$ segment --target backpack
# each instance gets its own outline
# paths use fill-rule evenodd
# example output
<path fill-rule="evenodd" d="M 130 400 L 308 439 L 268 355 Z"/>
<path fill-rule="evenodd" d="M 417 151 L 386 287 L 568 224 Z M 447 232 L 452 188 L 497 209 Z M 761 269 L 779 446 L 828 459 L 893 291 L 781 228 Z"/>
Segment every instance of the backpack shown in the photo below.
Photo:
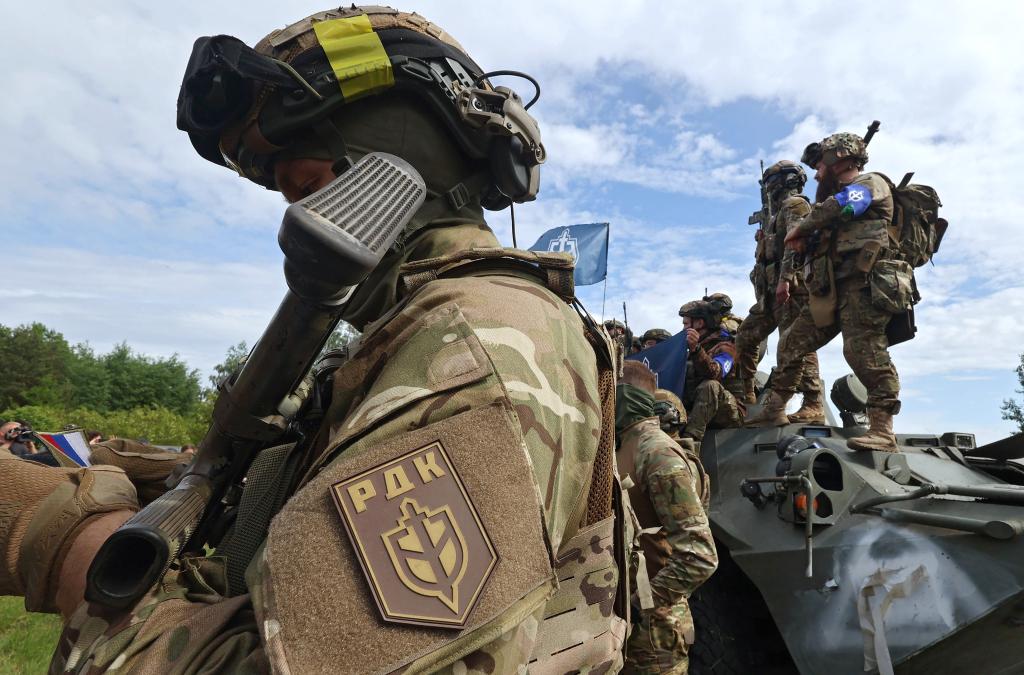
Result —
<path fill-rule="evenodd" d="M 891 189 L 894 203 L 894 219 L 889 231 L 890 237 L 897 245 L 902 258 L 915 268 L 919 267 L 930 261 L 938 249 L 948 226 L 947 220 L 938 217 L 938 210 L 942 204 L 937 192 L 930 186 L 909 183 L 914 173 L 909 171 L 903 178 L 899 185 L 894 185 L 888 177 L 880 173 Z"/>

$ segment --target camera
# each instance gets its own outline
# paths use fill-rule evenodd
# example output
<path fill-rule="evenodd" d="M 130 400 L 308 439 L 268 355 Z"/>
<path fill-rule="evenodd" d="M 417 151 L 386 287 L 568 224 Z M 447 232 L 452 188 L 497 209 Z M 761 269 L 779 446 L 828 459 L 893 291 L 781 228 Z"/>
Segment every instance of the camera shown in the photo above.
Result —
<path fill-rule="evenodd" d="M 20 425 L 10 429 L 4 434 L 4 440 L 15 442 L 25 443 L 33 440 L 33 430 L 27 425 Z"/>

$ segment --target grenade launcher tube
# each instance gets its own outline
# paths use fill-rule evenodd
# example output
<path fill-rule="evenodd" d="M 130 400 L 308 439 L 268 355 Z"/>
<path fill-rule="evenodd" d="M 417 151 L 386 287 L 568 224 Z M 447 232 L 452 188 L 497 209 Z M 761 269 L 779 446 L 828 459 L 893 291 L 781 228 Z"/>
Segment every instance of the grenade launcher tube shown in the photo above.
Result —
<path fill-rule="evenodd" d="M 130 607 L 160 579 L 174 558 L 186 547 L 198 551 L 206 542 L 206 535 L 222 513 L 224 493 L 245 476 L 257 452 L 285 434 L 287 422 L 277 411 L 279 403 L 299 384 L 339 321 L 342 303 L 328 305 L 309 301 L 288 289 L 278 309 L 233 382 L 222 384 L 210 427 L 188 469 L 177 486 L 135 514 L 103 544 L 88 572 L 86 599 L 119 609 Z"/>

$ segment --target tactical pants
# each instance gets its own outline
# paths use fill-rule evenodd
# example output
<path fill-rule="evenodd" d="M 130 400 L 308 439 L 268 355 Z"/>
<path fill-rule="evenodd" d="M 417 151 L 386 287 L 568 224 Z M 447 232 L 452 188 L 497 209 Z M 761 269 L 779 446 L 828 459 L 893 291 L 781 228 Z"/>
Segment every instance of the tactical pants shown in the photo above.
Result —
<path fill-rule="evenodd" d="M 732 393 L 725 389 L 721 382 L 714 380 L 706 380 L 697 387 L 695 401 L 692 408 L 689 412 L 688 421 L 683 433 L 700 442 L 708 428 L 733 428 L 742 426 L 744 415 L 744 410 Z"/>
<path fill-rule="evenodd" d="M 622 672 L 634 675 L 650 675 L 661 674 L 686 675 L 688 668 L 688 651 L 694 637 L 694 625 L 687 601 L 683 600 L 672 607 L 655 609 L 642 618 L 640 623 L 634 625 L 627 646 L 627 656 Z"/>
<path fill-rule="evenodd" d="M 773 298 L 766 298 L 752 307 L 741 325 L 736 339 L 737 355 L 737 376 L 743 380 L 753 379 L 758 364 L 763 356 L 762 344 L 777 327 L 781 337 L 798 318 L 807 302 L 806 292 L 791 295 L 790 301 L 779 307 Z M 800 365 L 800 375 L 795 388 L 806 396 L 810 395 L 820 398 L 822 391 L 817 354 L 814 350 L 805 354 L 786 354 L 786 358 L 798 358 Z M 777 362 L 782 363 L 783 353 L 778 349 Z"/>
<path fill-rule="evenodd" d="M 843 350 L 846 361 L 868 391 L 867 405 L 896 415 L 900 409 L 899 393 L 900 385 L 897 371 L 889 356 L 886 328 L 892 314 L 876 307 L 871 303 L 870 290 L 862 276 L 837 281 L 837 299 L 838 309 L 836 322 L 825 328 L 815 327 L 808 305 L 804 306 L 795 322 L 783 333 L 779 346 L 779 364 L 773 378 L 772 386 L 782 396 L 792 395 L 797 389 L 802 375 L 802 362 L 800 356 L 821 348 L 839 334 L 843 336 Z"/>

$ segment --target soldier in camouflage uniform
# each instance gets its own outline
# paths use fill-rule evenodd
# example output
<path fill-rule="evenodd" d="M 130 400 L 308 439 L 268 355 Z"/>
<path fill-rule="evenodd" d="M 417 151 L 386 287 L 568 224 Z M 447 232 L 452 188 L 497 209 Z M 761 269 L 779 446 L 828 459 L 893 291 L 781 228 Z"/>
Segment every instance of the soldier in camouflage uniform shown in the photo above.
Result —
<path fill-rule="evenodd" d="M 572 270 L 564 256 L 503 250 L 483 220 L 481 205 L 533 198 L 536 180 L 520 195 L 493 191 L 505 156 L 493 155 L 494 165 L 468 156 L 437 113 L 407 89 L 391 91 L 391 64 L 433 59 L 437 73 L 460 64 L 462 88 L 483 74 L 452 37 L 420 16 L 381 8 L 352 8 L 322 12 L 263 39 L 255 51 L 291 63 L 301 73 L 334 72 L 347 101 L 323 124 L 277 149 L 252 126 L 258 109 L 238 118 L 246 128 L 227 127 L 209 144 L 192 141 L 212 161 L 231 164 L 251 180 L 281 191 L 290 202 L 317 191 L 333 179 L 340 146 L 357 158 L 368 151 L 392 152 L 420 171 L 432 196 L 346 307 L 344 319 L 364 332 L 349 359 L 337 371 L 322 425 L 302 464 L 308 468 L 269 526 L 238 590 L 227 575 L 233 561 L 215 557 L 186 557 L 128 613 L 83 603 L 70 617 L 53 662 L 54 672 L 378 672 L 382 671 L 521 672 L 616 671 L 627 626 L 613 611 L 618 572 L 612 553 L 613 418 L 614 375 L 610 344 L 570 306 Z M 364 509 L 389 504 L 394 490 L 413 509 L 429 495 L 420 486 L 453 472 L 460 477 L 448 499 L 465 501 L 477 516 L 454 523 L 449 506 L 427 513 L 489 540 L 500 563 L 457 601 L 453 584 L 445 607 L 466 612 L 464 626 L 442 629 L 385 621 L 370 593 L 375 591 L 331 501 L 337 486 L 414 455 L 406 474 L 384 474 L 388 495 L 359 492 Z M 29 609 L 68 610 L 82 595 L 82 575 L 103 539 L 138 507 L 133 487 L 118 468 L 53 470 L 16 460 L 0 463 L 0 594 L 24 594 Z M 275 89 L 264 87 L 256 105 L 275 106 Z M 427 596 L 430 612 L 444 612 L 439 595 Z M 355 64 L 324 63 L 327 59 L 366 58 Z M 510 106 L 520 99 L 495 91 Z M 520 107 L 519 124 L 531 119 Z"/>
<path fill-rule="evenodd" d="M 694 643 L 694 625 L 687 598 L 714 573 L 718 563 L 717 553 L 706 513 L 710 493 L 708 479 L 690 440 L 677 444 L 660 427 L 654 412 L 654 374 L 640 362 L 630 361 L 625 363 L 622 379 L 617 388 L 616 425 L 619 441 L 617 452 L 620 474 L 632 478 L 629 497 L 641 528 L 650 532 L 639 536 L 645 570 L 635 570 L 640 577 L 646 572 L 652 597 L 645 598 L 646 585 L 639 583 L 635 603 L 640 609 L 627 645 L 627 657 L 624 672 L 651 674 L 660 673 L 683 674 L 687 672 L 689 647 Z"/>
<path fill-rule="evenodd" d="M 780 363 L 773 380 L 773 394 L 765 404 L 766 417 L 776 414 L 781 421 L 786 401 L 793 395 L 802 373 L 797 355 L 815 351 L 842 333 L 844 357 L 868 391 L 867 411 L 870 423 L 868 434 L 848 440 L 851 449 L 897 452 L 891 421 L 900 408 L 898 375 L 887 350 L 886 328 L 894 312 L 880 304 L 872 288 L 879 282 L 878 275 L 898 253 L 891 248 L 889 231 L 893 223 L 894 205 L 892 193 L 884 176 L 860 172 L 869 159 L 863 139 L 852 133 L 837 133 L 807 147 L 801 161 L 815 169 L 819 192 L 810 213 L 791 229 L 785 240 L 786 246 L 808 255 L 806 282 L 810 295 L 808 303 L 779 343 Z M 818 237 L 815 247 L 807 246 L 812 235 Z"/>
<path fill-rule="evenodd" d="M 729 428 L 742 426 L 745 408 L 738 398 L 742 390 L 734 369 L 735 359 L 735 348 L 733 334 L 722 327 L 720 306 L 712 301 L 694 300 L 683 305 L 678 313 L 683 317 L 689 351 L 687 365 L 684 396 L 688 419 L 683 435 L 700 442 L 708 428 Z"/>
<path fill-rule="evenodd" d="M 648 329 L 641 337 L 640 341 L 643 348 L 646 349 L 654 346 L 672 337 L 670 333 L 667 330 L 659 328 Z"/>
<path fill-rule="evenodd" d="M 810 212 L 810 204 L 801 193 L 807 177 L 799 164 L 784 160 L 766 168 L 762 181 L 771 203 L 771 220 L 759 229 L 754 269 L 750 272 L 757 300 L 744 320 L 737 336 L 737 375 L 743 383 L 743 403 L 755 403 L 754 378 L 760 355 L 760 345 L 777 327 L 782 335 L 797 317 L 807 300 L 807 293 L 800 281 L 801 276 L 794 263 L 795 253 L 782 244 L 788 230 Z M 801 356 L 802 370 L 797 390 L 803 394 L 802 407 L 787 419 L 794 423 L 824 423 L 824 411 L 817 355 L 813 352 Z M 755 416 L 747 424 L 760 424 L 760 416 Z"/>

